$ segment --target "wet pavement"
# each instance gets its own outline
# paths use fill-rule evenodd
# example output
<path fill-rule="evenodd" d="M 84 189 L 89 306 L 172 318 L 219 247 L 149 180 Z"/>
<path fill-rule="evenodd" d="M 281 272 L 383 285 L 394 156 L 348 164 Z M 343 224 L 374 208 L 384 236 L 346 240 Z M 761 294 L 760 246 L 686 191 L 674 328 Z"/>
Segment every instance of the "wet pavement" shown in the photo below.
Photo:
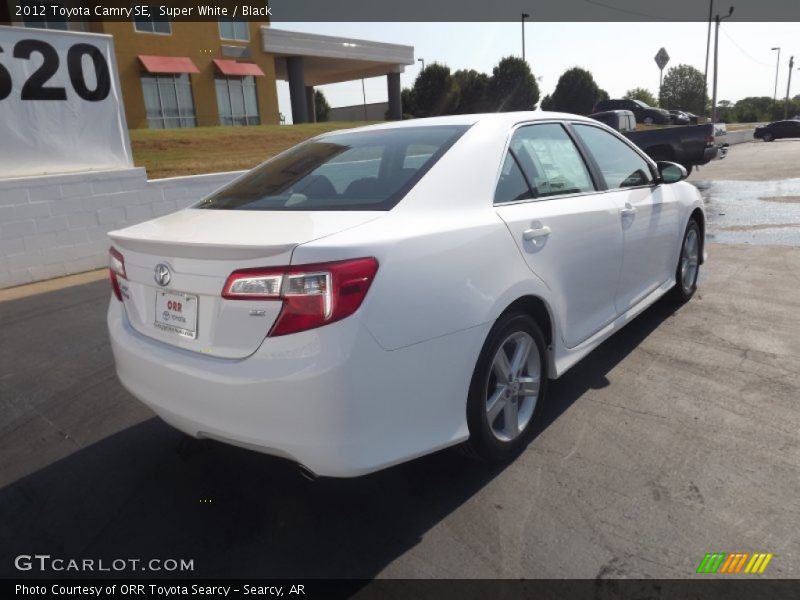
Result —
<path fill-rule="evenodd" d="M 710 241 L 731 244 L 800 246 L 800 139 L 794 140 L 780 140 L 772 143 L 752 142 L 732 146 L 727 157 L 696 169 L 689 179 L 701 192 L 705 200 L 709 223 L 708 236 Z"/>
<path fill-rule="evenodd" d="M 784 245 L 800 246 L 800 178 L 775 181 L 693 181 L 705 199 L 708 221 L 708 237 L 710 241 L 731 244 Z"/>

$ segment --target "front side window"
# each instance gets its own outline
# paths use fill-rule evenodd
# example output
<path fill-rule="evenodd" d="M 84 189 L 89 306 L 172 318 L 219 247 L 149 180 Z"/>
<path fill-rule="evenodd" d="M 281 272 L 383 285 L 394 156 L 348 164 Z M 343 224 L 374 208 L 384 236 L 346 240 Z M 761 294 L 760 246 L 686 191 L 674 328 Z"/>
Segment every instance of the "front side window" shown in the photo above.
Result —
<path fill-rule="evenodd" d="M 346 210 L 390 210 L 454 143 L 466 130 L 467 126 L 424 126 L 327 135 L 301 144 L 264 163 L 227 187 L 213 194 L 194 207 L 203 209 L 275 211 Z M 421 150 L 432 147 L 436 150 L 426 155 Z"/>
<path fill-rule="evenodd" d="M 247 22 L 239 19 L 227 18 L 220 18 L 219 23 L 220 38 L 225 40 L 244 41 L 249 41 L 249 31 Z"/>
<path fill-rule="evenodd" d="M 221 125 L 260 125 L 255 79 L 253 76 L 230 76 L 218 75 L 215 79 L 217 101 Z"/>
<path fill-rule="evenodd" d="M 614 135 L 598 127 L 574 123 L 573 127 L 596 161 L 609 189 L 613 189 L 649 185 L 654 181 L 649 163 L 625 143 Z"/>
<path fill-rule="evenodd" d="M 148 9 L 149 16 L 141 15 L 134 15 L 134 27 L 136 32 L 146 33 L 171 34 L 171 24 L 167 18 L 159 16 L 160 6 L 149 6 Z"/>
<path fill-rule="evenodd" d="M 196 119 L 190 79 L 188 74 L 142 74 L 141 78 L 148 123 L 148 127 L 160 129 L 165 128 L 196 127 Z"/>

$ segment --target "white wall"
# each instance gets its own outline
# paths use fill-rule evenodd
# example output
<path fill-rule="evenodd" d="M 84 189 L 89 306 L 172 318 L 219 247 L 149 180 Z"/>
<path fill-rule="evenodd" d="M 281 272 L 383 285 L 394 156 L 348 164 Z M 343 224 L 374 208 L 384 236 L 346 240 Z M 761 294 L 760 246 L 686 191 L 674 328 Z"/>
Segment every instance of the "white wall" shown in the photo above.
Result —
<path fill-rule="evenodd" d="M 143 167 L 119 170 L 20 178 L 0 179 L 0 289 L 13 286 L 94 269 L 107 265 L 107 254 L 110 243 L 106 236 L 107 232 L 163 215 L 185 207 L 232 180 L 239 172 L 211 174 L 148 181 Z"/>

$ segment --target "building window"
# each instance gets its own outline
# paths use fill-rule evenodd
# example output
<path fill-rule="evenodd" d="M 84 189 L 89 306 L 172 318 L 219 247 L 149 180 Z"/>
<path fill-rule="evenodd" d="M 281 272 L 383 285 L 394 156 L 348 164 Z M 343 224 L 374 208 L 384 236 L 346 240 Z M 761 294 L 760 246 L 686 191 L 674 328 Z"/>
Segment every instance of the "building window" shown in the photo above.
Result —
<path fill-rule="evenodd" d="M 165 17 L 158 16 L 159 6 L 149 6 L 149 16 L 138 16 L 134 15 L 134 25 L 135 31 L 144 33 L 171 34 L 171 25 L 169 20 Z"/>
<path fill-rule="evenodd" d="M 221 125 L 260 125 L 255 79 L 253 76 L 230 76 L 218 75 L 215 79 L 217 99 Z"/>
<path fill-rule="evenodd" d="M 219 23 L 220 39 L 242 41 L 246 42 L 249 41 L 249 31 L 247 22 L 239 19 L 225 18 L 220 18 Z"/>
<path fill-rule="evenodd" d="M 28 0 L 24 0 L 18 3 L 23 9 L 23 14 L 27 6 L 33 14 L 29 16 L 23 16 L 24 27 L 57 30 L 68 30 L 68 26 L 66 18 L 53 15 L 52 13 L 59 4 L 48 2 L 46 7 L 42 6 L 43 2 Z M 46 8 L 45 15 L 40 16 L 41 12 Z"/>
<path fill-rule="evenodd" d="M 141 78 L 148 123 L 148 127 L 156 129 L 186 127 L 196 127 L 196 119 L 190 78 L 188 74 L 142 74 Z"/>

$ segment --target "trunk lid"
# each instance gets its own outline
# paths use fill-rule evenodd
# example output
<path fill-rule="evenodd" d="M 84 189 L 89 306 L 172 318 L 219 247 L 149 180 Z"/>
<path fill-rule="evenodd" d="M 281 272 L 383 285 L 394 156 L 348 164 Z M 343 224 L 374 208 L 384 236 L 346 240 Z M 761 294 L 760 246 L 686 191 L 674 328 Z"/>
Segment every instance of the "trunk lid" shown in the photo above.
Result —
<path fill-rule="evenodd" d="M 231 300 L 222 298 L 221 293 L 227 277 L 237 269 L 290 265 L 293 249 L 298 245 L 352 228 L 380 217 L 384 213 L 371 211 L 266 211 L 187 209 L 150 221 L 108 233 L 115 247 L 123 254 L 127 278 L 119 280 L 128 321 L 136 331 L 159 341 L 191 351 L 223 358 L 238 359 L 247 357 L 258 349 L 279 314 L 282 304 L 280 300 Z"/>

